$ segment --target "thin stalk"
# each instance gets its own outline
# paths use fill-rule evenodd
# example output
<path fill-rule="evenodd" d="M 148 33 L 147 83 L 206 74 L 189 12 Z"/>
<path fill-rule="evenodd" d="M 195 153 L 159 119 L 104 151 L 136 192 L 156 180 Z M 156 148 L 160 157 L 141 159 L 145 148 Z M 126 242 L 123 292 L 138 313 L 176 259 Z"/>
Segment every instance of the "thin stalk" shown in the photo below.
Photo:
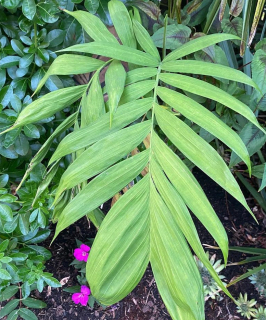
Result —
<path fill-rule="evenodd" d="M 154 123 L 155 113 L 154 108 L 155 110 L 155 104 L 157 100 L 157 89 L 159 82 L 159 76 L 161 72 L 161 64 L 158 68 L 154 90 L 153 100 L 152 115 L 151 121 L 152 123 L 151 133 L 150 140 L 150 150 L 152 150 L 152 137 L 154 129 Z M 150 152 L 149 158 L 149 162 L 150 164 L 152 152 Z"/>
<path fill-rule="evenodd" d="M 266 162 L 264 157 L 260 149 L 257 153 L 259 158 L 261 162 L 261 163 L 265 163 Z"/>
<path fill-rule="evenodd" d="M 162 58 L 164 59 L 166 55 L 166 35 L 167 29 L 168 19 L 168 15 L 166 14 L 164 22 L 164 31 L 163 46 L 163 51 Z"/>

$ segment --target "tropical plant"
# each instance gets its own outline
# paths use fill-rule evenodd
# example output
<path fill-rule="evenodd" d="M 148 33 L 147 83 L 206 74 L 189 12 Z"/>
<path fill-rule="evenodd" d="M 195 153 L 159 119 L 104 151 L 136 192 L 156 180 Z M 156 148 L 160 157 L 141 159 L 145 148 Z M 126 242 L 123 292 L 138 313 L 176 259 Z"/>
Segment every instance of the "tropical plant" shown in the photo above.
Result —
<path fill-rule="evenodd" d="M 260 295 L 265 296 L 266 294 L 266 280 L 265 269 L 263 269 L 250 276 L 249 278 L 251 282 L 255 287 L 257 291 L 258 291 Z"/>
<path fill-rule="evenodd" d="M 92 247 L 86 268 L 88 282 L 94 297 L 103 304 L 111 305 L 125 297 L 138 283 L 150 261 L 159 291 L 173 319 L 204 319 L 203 287 L 200 275 L 187 242 L 222 289 L 230 296 L 208 259 L 202 247 L 188 208 L 197 216 L 219 245 L 227 262 L 228 240 L 224 229 L 200 186 L 186 165 L 186 158 L 195 164 L 233 196 L 252 214 L 238 185 L 223 160 L 213 148 L 189 127 L 193 121 L 225 143 L 243 159 L 250 170 L 250 160 L 245 146 L 237 134 L 211 112 L 186 95 L 182 91 L 206 97 L 226 105 L 260 128 L 256 118 L 251 110 L 243 103 L 212 84 L 181 73 L 210 76 L 244 83 L 256 88 L 256 84 L 243 73 L 225 66 L 206 62 L 181 59 L 218 42 L 231 39 L 238 40 L 237 36 L 226 34 L 216 34 L 193 39 L 167 55 L 164 45 L 161 57 L 148 33 L 136 19 L 130 16 L 124 4 L 117 0 L 108 2 L 110 15 L 122 44 L 109 32 L 100 19 L 89 13 L 81 12 L 66 12 L 77 19 L 94 42 L 76 45 L 63 50 L 80 54 L 64 54 L 56 58 L 35 91 L 39 91 L 51 75 L 79 74 L 96 71 L 87 85 L 65 88 L 49 93 L 30 104 L 22 111 L 13 126 L 4 132 L 10 131 L 51 116 L 80 99 L 80 121 L 76 121 L 74 132 L 64 138 L 50 159 L 50 164 L 71 153 L 73 161 L 62 176 L 55 197 L 55 208 L 71 189 L 73 198 L 57 216 L 58 220 L 55 237 L 64 229 L 85 215 L 94 221 L 97 208 L 127 185 L 129 190 L 119 198 L 103 221 Z M 100 86 L 99 73 L 108 64 L 104 90 Z M 85 54 L 101 55 L 110 58 L 106 63 Z M 127 63 L 130 71 L 126 71 L 121 61 Z M 105 92 L 108 96 L 108 102 L 104 101 Z M 140 152 L 132 152 L 137 146 Z"/>
<path fill-rule="evenodd" d="M 266 308 L 263 308 L 261 305 L 256 311 L 254 317 L 255 319 L 260 320 L 266 320 Z"/>
<path fill-rule="evenodd" d="M 241 314 L 243 316 L 248 319 L 250 319 L 255 316 L 256 308 L 254 308 L 255 304 L 257 303 L 254 299 L 248 300 L 247 295 L 247 293 L 244 294 L 244 297 L 240 292 L 240 295 L 238 299 L 236 300 L 237 308 L 237 312 Z"/>
<path fill-rule="evenodd" d="M 194 256 L 196 263 L 200 273 L 202 279 L 204 292 L 205 300 L 208 300 L 209 298 L 214 299 L 221 300 L 220 293 L 221 290 L 211 275 L 208 270 L 200 260 L 195 256 Z M 216 260 L 216 256 L 215 254 L 210 257 L 208 252 L 205 253 L 210 261 L 210 262 L 218 276 L 222 281 L 226 277 L 220 274 L 219 274 L 225 267 L 225 265 L 221 263 L 221 260 L 214 261 Z M 224 286 L 227 284 L 223 282 Z"/>

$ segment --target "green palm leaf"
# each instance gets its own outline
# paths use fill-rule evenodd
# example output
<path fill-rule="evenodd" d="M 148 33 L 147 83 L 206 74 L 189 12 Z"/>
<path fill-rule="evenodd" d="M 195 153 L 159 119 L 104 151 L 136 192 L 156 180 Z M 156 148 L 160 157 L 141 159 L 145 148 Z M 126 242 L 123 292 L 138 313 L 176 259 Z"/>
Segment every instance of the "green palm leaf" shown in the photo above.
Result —
<path fill-rule="evenodd" d="M 188 209 L 196 216 L 210 233 L 222 250 L 226 263 L 228 254 L 228 239 L 225 231 L 202 189 L 187 166 L 165 141 L 170 140 L 180 152 L 229 192 L 250 211 L 236 182 L 227 166 L 217 152 L 199 136 L 185 123 L 164 107 L 159 105 L 160 99 L 173 108 L 181 112 L 183 116 L 198 124 L 224 142 L 242 158 L 250 169 L 250 163 L 246 148 L 234 131 L 201 105 L 179 92 L 160 86 L 162 82 L 182 90 L 206 97 L 222 103 L 245 117 L 261 129 L 253 113 L 247 106 L 224 91 L 208 83 L 176 72 L 200 74 L 237 81 L 256 87 L 252 80 L 238 71 L 223 66 L 188 60 L 174 61 L 218 42 L 238 38 L 232 35 L 220 34 L 201 37 L 188 42 L 165 57 L 163 62 L 149 35 L 139 22 L 131 21 L 123 2 L 111 0 L 109 4 L 110 13 L 122 45 L 108 31 L 97 17 L 80 11 L 68 13 L 77 19 L 95 42 L 72 46 L 63 50 L 100 55 L 114 59 L 98 65 L 92 57 L 90 65 L 84 67 L 85 72 L 92 69 L 96 71 L 88 85 L 58 90 L 39 99 L 26 107 L 14 127 L 33 122 L 52 114 L 80 98 L 81 121 L 76 123 L 75 130 L 63 139 L 51 159 L 51 163 L 70 153 L 74 159 L 61 178 L 56 197 L 56 216 L 58 220 L 55 237 L 64 229 L 85 215 L 98 225 L 97 212 L 99 206 L 127 186 L 128 191 L 120 197 L 103 221 L 98 232 L 87 263 L 87 277 L 93 296 L 103 304 L 113 304 L 127 295 L 138 283 L 150 261 L 158 288 L 172 318 L 176 320 L 202 320 L 204 316 L 203 286 L 188 243 L 193 249 L 222 289 L 230 296 L 206 257 Z M 50 74 L 73 71 L 73 65 L 78 64 L 76 72 L 80 73 L 87 57 L 78 62 L 72 54 L 68 55 L 69 67 L 63 71 L 61 61 L 66 58 L 57 58 L 41 83 L 42 86 Z M 98 77 L 104 65 L 108 65 L 105 88 L 101 88 Z M 130 71 L 126 72 L 121 63 L 129 63 Z M 71 190 L 73 197 L 67 204 L 69 192 L 64 190 Z M 107 103 L 103 98 L 105 93 L 109 93 Z M 58 93 L 63 95 L 62 103 L 58 98 Z M 136 42 L 143 51 L 136 49 Z"/>

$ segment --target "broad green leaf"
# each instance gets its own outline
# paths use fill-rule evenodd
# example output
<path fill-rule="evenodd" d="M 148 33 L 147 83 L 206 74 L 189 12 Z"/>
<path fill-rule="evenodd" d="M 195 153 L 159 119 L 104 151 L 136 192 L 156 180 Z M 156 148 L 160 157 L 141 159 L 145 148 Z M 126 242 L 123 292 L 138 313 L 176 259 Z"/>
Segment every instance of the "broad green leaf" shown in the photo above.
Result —
<path fill-rule="evenodd" d="M 0 176 L 0 188 L 1 188 L 5 187 L 8 182 L 9 178 L 9 175 L 7 174 L 3 174 L 1 175 Z"/>
<path fill-rule="evenodd" d="M 7 205 L 5 204 L 1 204 L 0 202 L 0 219 L 2 219 L 4 221 L 12 221 L 13 217 L 13 213 L 11 208 Z"/>
<path fill-rule="evenodd" d="M 190 245 L 197 256 L 203 263 L 217 283 L 229 296 L 231 296 L 227 289 L 224 286 L 220 278 L 218 277 L 216 272 L 213 268 L 203 249 L 196 229 L 194 223 L 188 210 L 183 200 L 176 190 L 171 184 L 165 175 L 155 159 L 153 159 L 151 163 L 151 173 L 155 186 L 169 210 L 172 214 L 172 218 L 181 230 Z"/>
<path fill-rule="evenodd" d="M 0 301 L 3 301 L 8 300 L 16 294 L 19 290 L 18 286 L 14 285 L 10 285 L 10 286 L 5 288 L 1 294 L 0 297 Z"/>
<path fill-rule="evenodd" d="M 73 12 L 67 10 L 63 10 L 66 12 L 70 15 L 77 19 L 80 24 L 81 24 L 83 28 L 91 38 L 97 42 L 101 42 L 118 43 L 118 42 L 112 33 L 110 33 L 104 24 L 99 18 L 92 14 L 88 12 L 78 10 Z"/>
<path fill-rule="evenodd" d="M 150 36 L 148 32 L 137 20 L 133 19 L 133 24 L 134 32 L 138 42 L 144 51 L 148 53 L 158 59 L 159 62 L 161 60 L 160 55 Z"/>
<path fill-rule="evenodd" d="M 63 230 L 76 221 L 102 204 L 113 196 L 123 188 L 139 174 L 147 164 L 149 156 L 149 151 L 144 151 L 119 163 L 106 170 L 95 178 L 71 201 L 65 208 L 59 217 L 56 230 L 55 237 Z"/>
<path fill-rule="evenodd" d="M 25 320 L 38 320 L 37 316 L 30 310 L 25 308 L 20 308 L 18 312 L 19 316 Z"/>
<path fill-rule="evenodd" d="M 20 60 L 20 57 L 16 56 L 14 56 L 8 55 L 10 56 L 3 57 L 0 61 L 0 68 L 10 68 L 10 67 L 18 65 Z"/>
<path fill-rule="evenodd" d="M 52 278 L 52 274 L 45 272 L 44 272 L 41 277 L 47 284 L 48 285 L 54 288 L 58 288 L 62 286 L 58 280 L 53 277 Z"/>
<path fill-rule="evenodd" d="M 97 208 L 93 210 L 93 213 L 88 213 L 88 216 L 90 220 L 94 225 L 97 229 L 99 229 L 105 217 L 105 215 L 102 211 L 101 209 Z"/>
<path fill-rule="evenodd" d="M 139 68 L 129 71 L 126 75 L 126 81 L 125 83 L 126 85 L 134 83 L 139 81 L 148 79 L 148 78 L 156 76 L 157 72 L 158 72 L 157 68 L 145 67 L 147 68 L 141 67 L 143 68 Z"/>
<path fill-rule="evenodd" d="M 168 137 L 184 155 L 217 183 L 234 197 L 252 214 L 252 213 L 248 206 L 239 186 L 236 181 L 231 172 L 223 160 L 213 147 L 211 146 L 182 121 L 158 105 L 156 105 L 155 110 L 156 118 L 161 128 Z"/>
<path fill-rule="evenodd" d="M 9 302 L 1 309 L 0 314 L 0 318 L 2 318 L 7 315 L 15 309 L 18 305 L 20 300 L 18 299 L 14 299 Z"/>
<path fill-rule="evenodd" d="M 11 45 L 13 49 L 18 55 L 22 57 L 24 54 L 24 50 L 23 52 L 24 47 L 20 41 L 16 39 L 12 39 L 10 42 Z"/>
<path fill-rule="evenodd" d="M 0 278 L 3 280 L 11 280 L 12 278 L 10 274 L 4 269 L 0 269 Z M 0 313 L 1 315 L 1 311 Z"/>
<path fill-rule="evenodd" d="M 35 125 L 31 124 L 29 124 L 24 126 L 24 132 L 27 137 L 36 139 L 40 138 L 40 133 L 38 129 Z"/>
<path fill-rule="evenodd" d="M 22 11 L 25 17 L 30 20 L 33 20 L 34 17 L 36 12 L 36 7 L 35 0 L 24 0 L 22 3 Z"/>
<path fill-rule="evenodd" d="M 57 112 L 70 105 L 81 97 L 85 90 L 87 86 L 86 85 L 77 86 L 61 89 L 47 94 L 44 96 L 36 100 L 30 104 L 24 109 L 22 111 L 17 119 L 15 123 L 12 127 L 8 129 L 8 131 L 14 128 L 20 127 L 30 123 L 36 122 L 42 119 L 47 118 L 51 116 Z"/>
<path fill-rule="evenodd" d="M 198 74 L 211 76 L 213 77 L 217 77 L 230 80 L 247 84 L 257 89 L 256 83 L 249 77 L 242 72 L 226 66 L 218 64 L 211 64 L 207 62 L 191 60 L 181 60 L 179 61 L 174 61 L 166 62 L 162 64 L 162 70 L 171 72 L 186 73 Z"/>
<path fill-rule="evenodd" d="M 153 133 L 153 147 L 156 159 L 157 159 L 168 178 L 189 208 L 197 217 L 214 238 L 220 247 L 223 253 L 225 261 L 227 261 L 228 251 L 228 241 L 226 233 L 223 226 L 220 221 L 209 202 L 205 194 L 197 181 L 187 167 L 179 157 L 173 153 L 173 151 L 164 144 L 158 136 Z"/>
<path fill-rule="evenodd" d="M 0 252 L 4 252 L 7 248 L 9 244 L 9 240 L 7 239 L 5 240 L 3 240 L 0 244 Z"/>
<path fill-rule="evenodd" d="M 156 67 L 159 65 L 159 61 L 148 53 L 145 53 L 136 49 L 127 47 L 125 46 L 108 42 L 94 42 L 90 43 L 82 44 L 75 45 L 65 49 L 59 51 L 81 52 L 95 54 L 100 55 L 127 62 L 132 63 L 138 65 L 152 67 Z"/>
<path fill-rule="evenodd" d="M 99 0 L 85 0 L 84 5 L 85 7 L 91 14 L 95 14 L 96 13 L 99 6 Z"/>
<path fill-rule="evenodd" d="M 194 39 L 186 43 L 179 48 L 170 53 L 165 57 L 164 62 L 178 59 L 195 52 L 198 51 L 222 41 L 231 40 L 235 40 L 233 39 L 239 40 L 239 37 L 233 35 L 227 34 L 214 34 L 212 35 L 208 35 Z"/>
<path fill-rule="evenodd" d="M 252 175 L 260 179 L 262 179 L 264 172 L 265 163 L 263 163 L 263 164 L 255 166 L 252 167 Z"/>
<path fill-rule="evenodd" d="M 81 111 L 81 127 L 82 127 L 86 126 L 95 121 L 101 116 L 105 113 L 105 107 L 104 100 L 102 92 L 102 90 L 99 78 L 99 72 L 96 72 L 92 80 L 89 90 L 84 92 L 81 103 L 82 106 Z"/>
<path fill-rule="evenodd" d="M 248 152 L 243 142 L 235 131 L 234 131 L 229 127 L 222 121 L 211 112 L 195 101 L 189 98 L 184 95 L 169 89 L 161 87 L 157 88 L 157 92 L 160 97 L 163 101 L 182 114 L 187 118 L 196 123 L 212 134 L 217 137 L 232 149 L 244 160 L 248 167 L 251 172 L 251 166 Z"/>
<path fill-rule="evenodd" d="M 120 104 L 121 105 L 144 96 L 145 95 L 149 92 L 154 89 L 155 84 L 155 80 L 143 80 L 145 81 L 140 81 L 129 85 L 125 87 L 124 91 L 121 97 L 119 105 Z"/>
<path fill-rule="evenodd" d="M 69 189 L 82 182 L 87 180 L 106 169 L 113 164 L 129 153 L 140 144 L 149 133 L 151 125 L 150 121 L 147 121 L 140 123 L 121 130 L 110 135 L 97 142 L 82 153 L 67 169 L 62 176 L 56 193 L 55 202 L 64 190 Z M 104 149 L 105 156 L 101 155 Z"/>
<path fill-rule="evenodd" d="M 8 316 L 7 320 L 17 320 L 18 316 L 19 316 L 18 313 L 19 310 L 13 310 Z"/>
<path fill-rule="evenodd" d="M 51 75 L 70 75 L 88 73 L 96 70 L 102 67 L 105 62 L 101 60 L 79 55 L 69 54 L 61 55 L 55 59 L 44 76 L 39 83 L 37 89 L 36 87 L 35 93 L 39 91 Z"/>
<path fill-rule="evenodd" d="M 239 134 L 240 139 L 241 138 L 244 143 L 246 147 L 250 157 L 262 148 L 266 142 L 266 135 L 258 128 L 251 123 L 247 123 L 242 129 Z M 231 155 L 230 162 L 230 167 L 234 166 L 242 160 L 237 156 L 237 154 L 233 152 Z"/>
<path fill-rule="evenodd" d="M 104 220 L 97 234 L 91 250 L 86 268 L 88 281 L 93 295 L 102 303 L 106 305 L 111 305 L 122 299 L 133 290 L 142 277 L 149 262 L 149 181 L 150 177 L 147 174 L 145 177 L 122 196 L 114 205 Z M 101 252 L 101 257 L 99 260 L 99 252 Z"/>
<path fill-rule="evenodd" d="M 235 35 L 239 37 L 241 37 L 242 33 L 243 23 L 243 19 L 238 17 L 232 20 L 228 18 L 224 18 L 221 23 L 222 25 L 222 29 L 225 33 L 229 33 Z M 239 44 L 239 40 L 235 41 L 232 42 L 235 42 L 238 46 Z"/>
<path fill-rule="evenodd" d="M 39 308 L 37 309 L 45 308 L 47 305 L 43 301 L 31 298 L 26 298 L 28 299 L 23 299 L 22 302 L 24 305 L 30 308 Z"/>
<path fill-rule="evenodd" d="M 255 54 L 251 64 L 252 72 L 252 77 L 254 81 L 258 86 L 261 92 L 255 92 L 256 97 L 261 98 L 261 96 L 265 94 L 266 92 L 266 83 L 265 79 L 266 75 L 266 53 L 263 49 L 259 49 Z"/>
<path fill-rule="evenodd" d="M 112 0 L 108 2 L 108 7 L 110 15 L 111 18 L 116 31 L 120 40 L 121 40 L 122 44 L 128 47 L 136 48 L 136 41 L 133 30 L 132 23 L 131 19 L 129 15 L 128 10 L 125 5 L 120 1 L 116 0 Z"/>
<path fill-rule="evenodd" d="M 188 27 L 184 25 L 180 24 L 170 24 L 172 25 L 167 25 L 166 31 L 165 33 L 165 28 L 163 27 L 157 30 L 151 37 L 155 45 L 160 48 L 163 48 L 164 38 L 164 34 L 165 36 L 165 45 L 166 49 L 174 50 L 180 47 L 189 41 L 189 38 L 191 33 L 191 29 Z"/>
<path fill-rule="evenodd" d="M 122 65 L 120 61 L 116 60 L 113 60 L 109 66 L 105 75 L 105 79 L 106 89 L 108 96 L 108 102 L 110 117 L 110 128 L 112 125 L 113 117 L 116 110 L 124 89 L 126 77 L 126 72 L 123 65 Z M 120 2 L 117 0 L 113 0 L 110 2 L 115 1 Z"/>
<path fill-rule="evenodd" d="M 87 127 L 78 130 L 71 133 L 62 140 L 50 160 L 49 164 L 68 154 L 89 146 L 95 142 L 103 138 L 108 135 L 113 133 L 117 131 L 131 123 L 140 117 L 151 108 L 152 104 L 152 98 L 145 98 L 140 100 L 134 101 L 123 105 L 118 108 L 111 129 L 109 125 L 110 117 L 108 112 L 99 119 Z"/>
<path fill-rule="evenodd" d="M 219 102 L 222 104 L 239 113 L 255 125 L 262 131 L 264 132 L 263 128 L 259 124 L 255 116 L 251 110 L 245 104 L 233 97 L 228 93 L 206 82 L 190 77 L 178 74 L 165 74 L 160 74 L 160 79 L 164 82 L 171 85 L 195 94 L 209 98 Z"/>
<path fill-rule="evenodd" d="M 186 242 L 182 233 L 165 204 L 159 196 L 154 186 L 151 185 L 150 217 L 151 225 L 151 264 L 155 279 L 158 285 L 159 293 L 163 282 L 167 282 L 167 287 L 172 298 L 179 308 L 178 312 L 181 318 L 188 319 L 204 319 L 204 302 L 202 281 L 198 270 L 196 266 L 190 250 Z M 164 294 L 162 290 L 162 297 L 164 300 Z M 184 277 L 185 273 L 188 278 Z M 170 308 L 169 312 L 172 313 Z M 167 294 L 166 301 L 168 296 Z"/>

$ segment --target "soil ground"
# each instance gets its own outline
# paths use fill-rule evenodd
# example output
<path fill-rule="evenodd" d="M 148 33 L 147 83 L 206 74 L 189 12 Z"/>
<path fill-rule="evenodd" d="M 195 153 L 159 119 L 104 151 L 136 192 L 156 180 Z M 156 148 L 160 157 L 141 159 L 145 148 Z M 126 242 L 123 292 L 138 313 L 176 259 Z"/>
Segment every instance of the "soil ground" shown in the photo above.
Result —
<path fill-rule="evenodd" d="M 42 298 L 47 304 L 47 308 L 37 311 L 36 314 L 39 320 L 108 320 L 112 319 L 127 320 L 166 320 L 171 319 L 158 293 L 152 273 L 150 266 L 136 289 L 122 301 L 115 305 L 104 310 L 100 307 L 93 310 L 88 307 L 83 307 L 72 302 L 70 293 L 64 292 L 62 288 L 58 289 L 53 289 L 49 291 L 45 290 L 38 298 Z M 202 172 L 196 171 L 194 173 L 203 188 L 216 212 L 224 225 L 228 234 L 231 246 L 250 246 L 266 248 L 265 225 L 264 215 L 259 210 L 251 200 L 250 205 L 259 220 L 259 225 L 257 225 L 251 216 L 242 206 L 215 183 L 207 177 Z M 63 288 L 69 287 L 78 284 L 76 277 L 79 273 L 70 264 L 73 260 L 73 251 L 76 246 L 75 238 L 84 241 L 94 236 L 94 230 L 90 228 L 84 219 L 61 233 L 50 249 L 54 257 L 47 264 L 47 271 L 53 273 L 58 280 L 67 279 L 67 283 Z M 222 294 L 223 301 L 209 300 L 206 303 L 206 320 L 221 320 L 244 319 L 237 312 L 234 304 L 231 299 Z M 265 305 L 265 301 L 258 294 L 254 287 L 247 278 L 246 279 L 229 288 L 232 294 L 236 299 L 241 291 L 243 293 L 247 292 L 249 299 L 255 298 L 260 304 Z M 247 269 L 258 265 L 255 263 L 247 265 L 228 267 L 221 272 L 226 278 L 227 283 L 236 276 L 243 274 Z M 215 247 L 216 243 L 200 223 L 195 218 L 195 222 L 202 242 Z M 245 258 L 244 254 L 234 252 L 229 254 L 229 263 L 239 261 Z M 219 258 L 221 257 L 221 252 L 210 250 L 210 253 L 216 253 Z"/>

